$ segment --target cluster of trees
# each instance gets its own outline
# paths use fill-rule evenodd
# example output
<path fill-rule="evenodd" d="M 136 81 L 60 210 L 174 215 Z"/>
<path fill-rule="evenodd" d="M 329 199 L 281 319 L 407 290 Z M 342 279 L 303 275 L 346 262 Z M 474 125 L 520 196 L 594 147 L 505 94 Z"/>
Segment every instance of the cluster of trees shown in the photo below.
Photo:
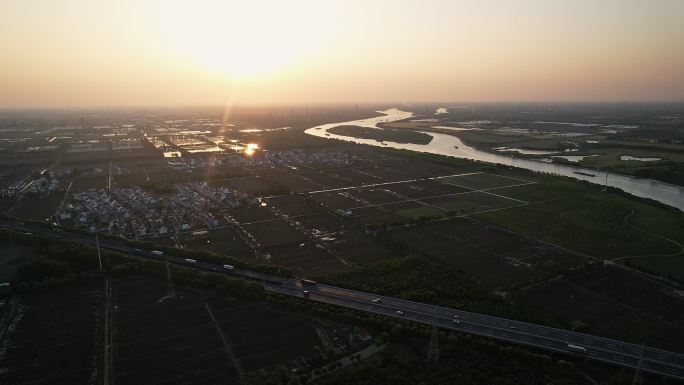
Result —
<path fill-rule="evenodd" d="M 374 358 L 354 365 L 346 369 L 333 372 L 317 380 L 317 383 L 331 385 L 354 384 L 392 385 L 439 384 L 495 384 L 499 385 L 516 384 L 546 384 L 567 385 L 585 382 L 572 365 L 566 362 L 553 363 L 548 355 L 534 354 L 517 348 L 500 346 L 480 339 L 467 336 L 464 339 L 451 334 L 440 340 L 440 360 L 436 363 L 426 362 L 427 339 L 421 338 L 411 338 L 398 343 L 392 343 Z"/>
<path fill-rule="evenodd" d="M 259 284 L 246 281 L 242 279 L 232 278 L 224 274 L 201 271 L 193 268 L 188 268 L 175 265 L 170 266 L 172 276 L 175 283 L 203 289 L 215 290 L 217 294 L 223 296 L 250 299 L 264 299 L 267 295 L 265 289 Z M 119 254 L 114 254 L 110 260 L 113 265 L 110 272 L 115 276 L 119 276 L 127 274 L 138 273 L 149 275 L 158 278 L 164 279 L 167 273 L 165 264 L 163 262 L 132 257 Z"/>
<path fill-rule="evenodd" d="M 428 144 L 432 140 L 432 136 L 424 133 L 408 130 L 403 130 L 391 128 L 385 128 L 381 130 L 371 128 L 356 126 L 344 125 L 331 128 L 327 132 L 338 135 L 349 136 L 366 139 L 372 139 L 378 141 L 390 141 L 400 143 Z"/>
<path fill-rule="evenodd" d="M 197 250 L 181 249 L 169 246 L 158 245 L 153 242 L 127 239 L 123 242 L 130 246 L 142 249 L 163 251 L 166 254 L 186 258 L 190 258 L 205 262 L 217 264 L 229 264 L 237 268 L 250 270 L 281 277 L 290 278 L 294 276 L 291 271 L 277 266 L 266 264 L 250 264 L 241 260 L 209 251 L 205 250 Z"/>
<path fill-rule="evenodd" d="M 99 279 L 101 275 L 98 271 L 99 266 L 96 248 L 74 242 L 61 240 L 51 240 L 25 234 L 10 234 L 6 232 L 0 232 L 0 238 L 7 238 L 11 237 L 14 242 L 33 246 L 32 255 L 25 260 L 17 271 L 16 291 L 20 292 L 73 285 L 84 282 L 93 282 Z"/>
<path fill-rule="evenodd" d="M 400 258 L 384 261 L 350 272 L 335 274 L 324 277 L 322 281 L 332 284 L 380 294 L 395 296 L 410 300 L 431 302 L 443 299 L 456 299 L 467 302 L 497 299 L 480 286 L 478 282 L 466 273 L 447 268 L 429 259 L 418 256 L 407 256 Z"/>
<path fill-rule="evenodd" d="M 330 284 L 419 302 L 430 303 L 470 311 L 542 324 L 555 327 L 563 327 L 562 323 L 547 315 L 511 300 L 506 300 L 482 287 L 479 282 L 467 273 L 454 270 L 429 258 L 418 256 L 409 256 L 401 258 L 384 261 L 350 272 L 329 275 L 318 280 Z"/>
<path fill-rule="evenodd" d="M 301 299 L 274 295 L 272 299 L 295 311 L 307 311 L 317 316 L 338 318 L 388 331 L 379 338 L 387 348 L 366 361 L 356 360 L 352 366 L 343 369 L 333 366 L 315 368 L 311 373 L 292 373 L 282 367 L 270 373 L 261 383 L 272 385 L 308 384 L 312 375 L 317 377 L 315 383 L 332 385 L 343 384 L 437 384 L 458 383 L 481 384 L 580 384 L 582 379 L 571 363 L 562 360 L 554 363 L 549 355 L 536 353 L 523 348 L 500 344 L 483 338 L 446 331 L 439 331 L 440 361 L 436 365 L 427 361 L 427 347 L 431 330 L 431 326 L 324 304 L 320 304 Z"/>
<path fill-rule="evenodd" d="M 656 166 L 649 167 L 649 166 L 634 169 L 630 172 L 635 176 L 663 181 L 667 183 L 684 186 L 684 165 L 673 162 L 658 162 L 660 163 Z"/>

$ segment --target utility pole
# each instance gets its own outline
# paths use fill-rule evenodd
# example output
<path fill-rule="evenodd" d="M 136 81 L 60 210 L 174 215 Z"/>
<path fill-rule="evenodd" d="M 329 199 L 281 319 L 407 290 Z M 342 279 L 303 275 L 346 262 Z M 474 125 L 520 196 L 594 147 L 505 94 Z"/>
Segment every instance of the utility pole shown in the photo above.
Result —
<path fill-rule="evenodd" d="M 173 282 L 171 273 L 170 268 L 170 264 L 167 260 L 166 264 L 167 276 L 167 293 L 166 297 L 169 298 L 174 297 L 175 295 L 174 283 Z"/>
<path fill-rule="evenodd" d="M 438 362 L 439 358 L 438 334 L 438 329 L 436 323 L 433 323 L 428 350 L 428 360 L 435 363 Z"/>
<path fill-rule="evenodd" d="M 633 377 L 632 384 L 632 385 L 641 384 L 643 383 L 641 369 L 643 361 L 644 349 L 644 345 L 641 345 L 641 349 L 638 364 Z"/>
<path fill-rule="evenodd" d="M 97 250 L 99 266 L 100 273 L 101 272 L 103 271 L 103 267 L 102 262 L 100 249 L 98 233 L 96 232 L 95 234 Z"/>
<path fill-rule="evenodd" d="M 437 306 L 434 306 L 434 314 L 431 333 L 430 338 L 428 349 L 428 361 L 435 363 L 439 360 L 438 332 L 439 333 L 436 322 L 437 322 Z"/>

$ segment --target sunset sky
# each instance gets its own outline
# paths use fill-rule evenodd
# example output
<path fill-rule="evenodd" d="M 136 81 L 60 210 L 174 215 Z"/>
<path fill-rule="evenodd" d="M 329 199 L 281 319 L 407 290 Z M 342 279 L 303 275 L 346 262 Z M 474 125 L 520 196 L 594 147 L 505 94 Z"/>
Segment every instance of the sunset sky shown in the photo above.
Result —
<path fill-rule="evenodd" d="M 684 1 L 680 0 L 476 0 L 232 1 L 193 1 L 1 0 L 0 13 L 0 107 L 182 105 L 237 103 L 391 102 L 449 101 L 457 102 L 524 101 L 684 100 Z"/>

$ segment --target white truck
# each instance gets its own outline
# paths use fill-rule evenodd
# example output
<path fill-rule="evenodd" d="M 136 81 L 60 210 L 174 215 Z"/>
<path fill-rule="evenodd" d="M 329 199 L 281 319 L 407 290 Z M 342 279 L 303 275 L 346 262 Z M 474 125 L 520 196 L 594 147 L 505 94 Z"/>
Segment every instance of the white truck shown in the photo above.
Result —
<path fill-rule="evenodd" d="M 234 266 L 226 264 L 224 266 L 223 264 L 223 269 L 229 271 L 230 271 L 234 270 Z"/>
<path fill-rule="evenodd" d="M 193 259 L 185 258 L 187 259 L 184 259 L 185 262 L 189 264 L 196 264 L 197 262 L 197 260 Z"/>

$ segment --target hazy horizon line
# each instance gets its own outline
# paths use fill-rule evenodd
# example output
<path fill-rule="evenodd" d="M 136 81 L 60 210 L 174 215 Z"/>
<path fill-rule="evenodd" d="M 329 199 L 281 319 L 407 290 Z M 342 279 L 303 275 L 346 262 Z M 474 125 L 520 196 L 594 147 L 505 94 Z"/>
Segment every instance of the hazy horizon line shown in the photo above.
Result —
<path fill-rule="evenodd" d="M 575 104 L 586 105 L 647 104 L 653 105 L 662 104 L 684 104 L 684 99 L 668 99 L 600 100 L 584 99 L 586 100 L 502 100 L 480 101 L 406 101 L 402 102 L 390 101 L 357 102 L 353 101 L 335 102 L 271 102 L 265 103 L 249 102 L 233 104 L 230 108 L 260 107 L 309 107 L 316 106 L 321 107 L 356 106 L 360 107 L 377 106 L 411 106 L 415 105 L 432 106 L 439 105 L 444 108 L 463 106 L 492 105 L 571 105 Z M 56 105 L 30 106 L 26 105 L 8 106 L 0 106 L 0 111 L 23 110 L 87 110 L 100 109 L 107 110 L 124 109 L 157 108 L 163 109 L 176 108 L 203 108 L 212 109 L 216 108 L 225 109 L 226 104 L 208 103 L 177 103 L 162 103 L 158 104 L 118 104 L 84 105 Z"/>

